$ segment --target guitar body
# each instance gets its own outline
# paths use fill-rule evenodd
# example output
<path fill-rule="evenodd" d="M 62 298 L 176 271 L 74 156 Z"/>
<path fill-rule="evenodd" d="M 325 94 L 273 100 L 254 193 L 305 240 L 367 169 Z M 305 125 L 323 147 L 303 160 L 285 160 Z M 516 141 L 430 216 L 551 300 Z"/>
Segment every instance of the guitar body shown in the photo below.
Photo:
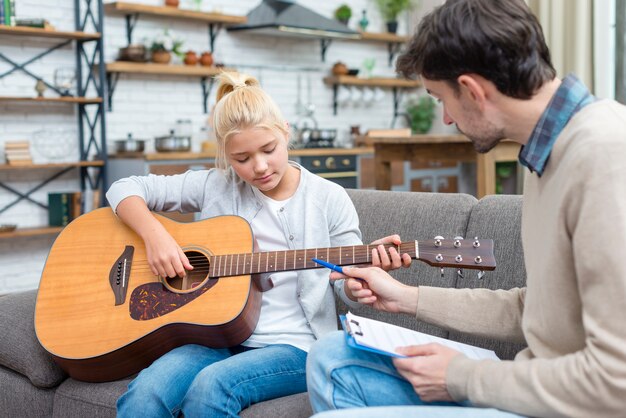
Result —
<path fill-rule="evenodd" d="M 259 317 L 261 294 L 248 275 L 234 276 L 227 279 L 212 278 L 178 293 L 170 292 L 159 278 L 152 274 L 148 265 L 143 240 L 117 218 L 109 208 L 102 208 L 83 215 L 69 224 L 57 238 L 48 256 L 40 283 L 35 313 L 35 330 L 40 343 L 74 379 L 95 382 L 115 380 L 137 372 L 165 353 L 180 345 L 194 343 L 212 347 L 230 347 L 245 341 L 253 332 Z M 194 253 L 215 255 L 252 252 L 253 238 L 248 222 L 237 216 L 224 216 L 186 224 L 155 215 L 184 250 L 191 249 Z"/>

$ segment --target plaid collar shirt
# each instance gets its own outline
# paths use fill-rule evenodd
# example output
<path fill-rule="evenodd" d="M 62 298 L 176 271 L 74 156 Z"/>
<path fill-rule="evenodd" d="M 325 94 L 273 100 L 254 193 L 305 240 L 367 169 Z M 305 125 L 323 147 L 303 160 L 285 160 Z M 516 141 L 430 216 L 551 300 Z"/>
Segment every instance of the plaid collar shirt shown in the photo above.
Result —
<path fill-rule="evenodd" d="M 574 74 L 569 74 L 563 80 L 534 129 L 526 145 L 520 149 L 519 162 L 541 177 L 549 159 L 555 141 L 568 122 L 580 109 L 596 100 L 581 81 Z"/>

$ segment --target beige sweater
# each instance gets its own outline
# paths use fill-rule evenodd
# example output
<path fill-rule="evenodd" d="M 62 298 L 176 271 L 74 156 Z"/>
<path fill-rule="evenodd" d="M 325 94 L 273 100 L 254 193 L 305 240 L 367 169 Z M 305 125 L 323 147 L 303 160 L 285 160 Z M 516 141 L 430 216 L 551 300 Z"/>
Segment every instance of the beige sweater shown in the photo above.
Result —
<path fill-rule="evenodd" d="M 420 287 L 417 318 L 447 328 L 510 341 L 524 342 L 529 346 L 517 354 L 514 361 L 475 361 L 459 355 L 453 360 L 446 375 L 449 393 L 458 401 L 469 399 L 474 405 L 494 407 L 530 416 L 551 417 L 626 417 L 626 108 L 612 101 L 600 101 L 585 107 L 572 118 L 557 140 L 542 178 L 527 172 L 522 219 L 522 237 L 527 275 L 527 288 L 498 291 Z"/>

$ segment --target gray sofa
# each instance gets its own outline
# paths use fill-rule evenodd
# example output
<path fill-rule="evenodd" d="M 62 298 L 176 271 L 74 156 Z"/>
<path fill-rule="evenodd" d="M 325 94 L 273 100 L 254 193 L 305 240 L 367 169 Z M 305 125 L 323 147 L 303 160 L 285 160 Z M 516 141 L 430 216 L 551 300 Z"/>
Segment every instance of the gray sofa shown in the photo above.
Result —
<path fill-rule="evenodd" d="M 348 190 L 360 216 L 361 226 L 365 243 L 398 231 L 405 241 L 430 238 L 439 235 L 449 238 L 458 236 L 494 239 L 497 268 L 479 280 L 475 270 L 465 270 L 461 278 L 454 269 L 439 270 L 419 261 L 414 262 L 410 269 L 403 269 L 393 273 L 396 278 L 409 284 L 464 288 L 470 287 L 507 288 L 524 286 L 525 274 L 520 236 L 521 196 L 489 196 L 478 201 L 471 195 L 387 192 L 360 190 Z M 85 383 L 69 378 L 50 358 L 39 344 L 35 336 L 33 316 L 36 298 L 36 291 L 0 296 L 0 409 L 6 417 L 115 417 L 115 401 L 125 390 L 130 378 L 108 383 Z M 512 358 L 522 347 L 446 331 L 415 321 L 410 317 L 380 313 L 364 307 L 355 313 L 456 340 L 494 349 L 501 358 Z M 306 394 L 304 393 L 253 405 L 241 413 L 241 417 L 309 417 L 311 412 Z M 345 312 L 346 306 L 338 301 L 338 311 Z"/>

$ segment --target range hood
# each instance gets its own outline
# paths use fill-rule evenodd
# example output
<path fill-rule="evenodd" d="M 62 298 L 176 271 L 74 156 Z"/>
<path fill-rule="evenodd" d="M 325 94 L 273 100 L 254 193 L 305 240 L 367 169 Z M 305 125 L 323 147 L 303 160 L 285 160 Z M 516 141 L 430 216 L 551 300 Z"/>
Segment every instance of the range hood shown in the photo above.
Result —
<path fill-rule="evenodd" d="M 359 39 L 359 34 L 341 23 L 318 14 L 313 11 L 298 4 L 294 1 L 284 0 L 264 0 L 247 15 L 247 23 L 228 27 L 228 31 L 242 31 L 259 34 L 308 37 L 319 38 L 338 38 Z"/>

